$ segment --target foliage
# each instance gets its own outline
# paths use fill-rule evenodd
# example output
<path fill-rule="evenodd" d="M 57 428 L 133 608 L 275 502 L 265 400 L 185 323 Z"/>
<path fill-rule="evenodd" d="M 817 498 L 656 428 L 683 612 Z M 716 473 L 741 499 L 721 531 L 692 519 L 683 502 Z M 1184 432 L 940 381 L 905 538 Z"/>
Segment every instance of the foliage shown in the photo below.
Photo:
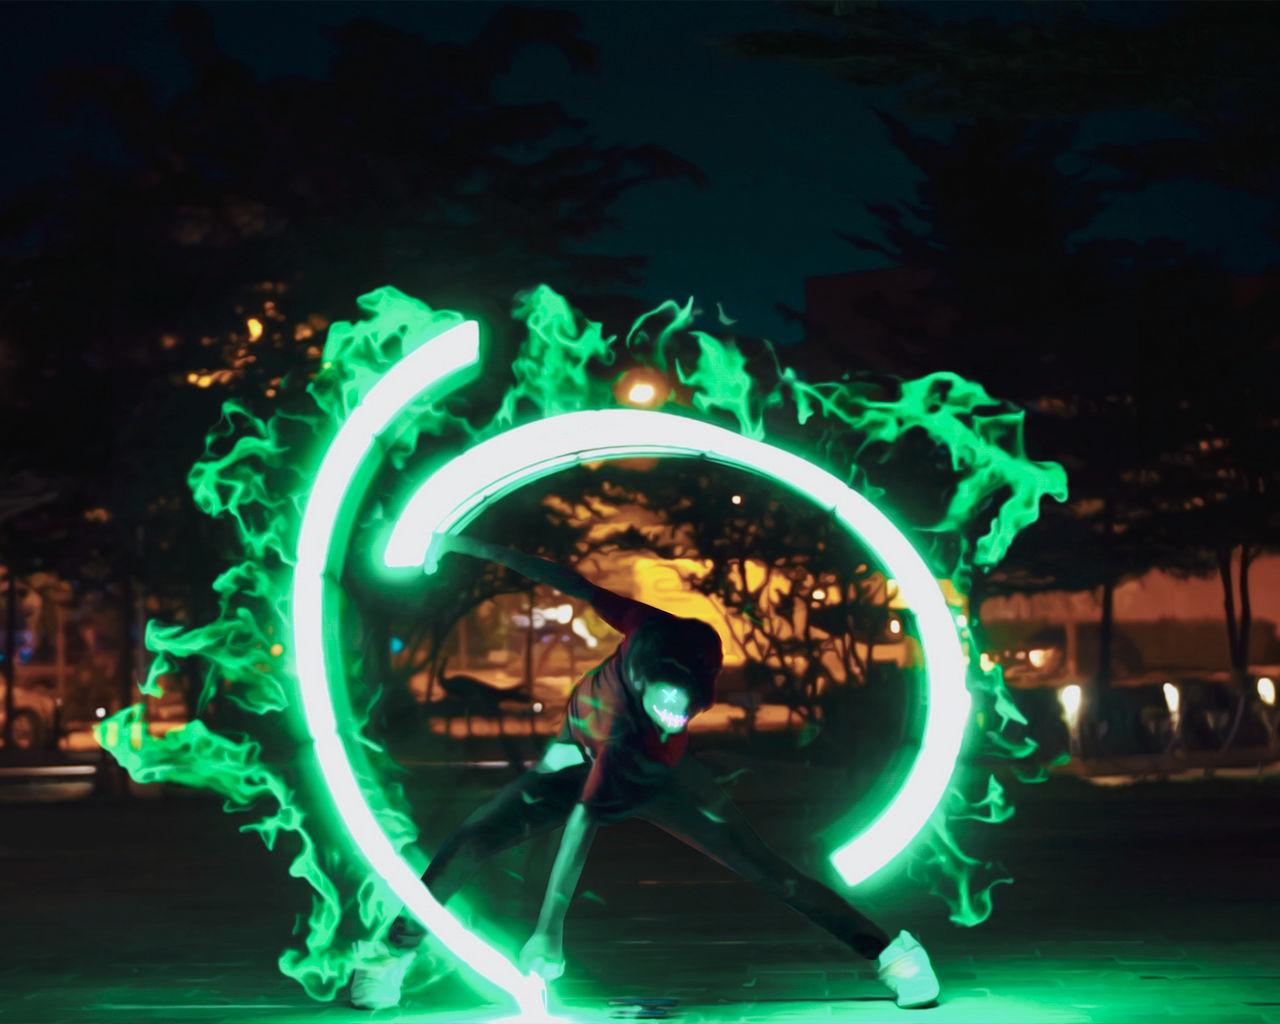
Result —
<path fill-rule="evenodd" d="M 872 362 L 910 373 L 942 365 L 986 382 L 1030 411 L 1036 450 L 1066 466 L 1073 482 L 1070 502 L 1046 507 L 1041 528 L 1020 535 L 1000 569 L 978 582 L 976 608 L 985 592 L 1102 589 L 1105 597 L 1122 579 L 1156 568 L 1185 572 L 1207 572 L 1248 533 L 1251 546 L 1275 537 L 1260 500 L 1271 463 L 1255 457 L 1270 437 L 1273 397 L 1258 382 L 1270 380 L 1276 352 L 1275 305 L 1260 301 L 1242 311 L 1236 283 L 1210 261 L 1166 240 L 1140 244 L 1078 239 L 1101 208 L 1106 185 L 1058 170 L 1075 134 L 1071 126 L 980 120 L 934 139 L 886 116 L 892 139 L 924 174 L 914 202 L 871 205 L 881 224 L 882 242 L 844 235 L 852 244 L 884 254 L 915 274 L 913 291 L 894 302 L 850 297 L 852 311 L 884 328 L 882 336 L 864 351 Z M 921 309 L 943 310 L 931 332 L 920 333 Z M 1232 502 L 1252 501 L 1250 515 L 1232 515 Z M 1225 480 L 1237 496 L 1228 501 Z"/>
<path fill-rule="evenodd" d="M 84 150 L 65 173 L 28 189 L 0 213 L 4 292 L 0 420 L 9 473 L 30 467 L 62 484 L 63 500 L 31 520 L 29 555 L 69 578 L 92 581 L 129 606 L 135 580 L 174 617 L 185 607 L 196 622 L 212 614 L 206 589 L 235 545 L 229 530 L 196 512 L 184 483 L 206 430 L 228 398 L 260 417 L 298 397 L 322 367 L 322 335 L 331 321 L 349 313 L 349 298 L 390 282 L 477 315 L 494 328 L 487 344 L 514 351 L 516 332 L 503 330 L 510 296 L 546 277 L 573 293 L 602 294 L 638 279 L 643 258 L 582 253 L 581 246 L 613 223 L 611 204 L 633 188 L 671 178 L 705 184 L 699 170 L 658 146 L 599 145 L 580 122 L 553 103 L 499 104 L 494 80 L 528 46 L 553 45 L 584 75 L 598 72 L 598 58 L 571 13 L 499 9 L 475 39 L 461 46 L 434 43 L 360 19 L 337 31 L 329 77 L 263 79 L 219 51 L 206 13 L 190 7 L 175 12 L 173 25 L 194 78 L 189 88 L 167 100 L 135 69 L 117 66 L 65 70 L 50 84 L 52 120 L 83 127 Z"/>

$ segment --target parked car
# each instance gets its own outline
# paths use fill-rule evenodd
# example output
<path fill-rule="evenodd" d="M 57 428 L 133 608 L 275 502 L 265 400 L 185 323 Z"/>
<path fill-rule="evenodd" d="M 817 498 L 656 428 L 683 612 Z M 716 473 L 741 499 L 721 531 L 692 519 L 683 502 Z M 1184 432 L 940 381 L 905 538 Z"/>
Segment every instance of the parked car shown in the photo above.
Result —
<path fill-rule="evenodd" d="M 1015 687 L 1029 687 L 1049 684 L 1067 674 L 1065 626 L 1057 625 L 1043 628 L 1028 638 L 1005 649 L 988 652 L 1003 669 L 1005 683 Z M 1119 680 L 1141 675 L 1145 667 L 1142 654 L 1129 636 L 1118 627 L 1113 630 L 1111 645 L 1111 669 L 1113 678 Z M 1077 674 L 1091 676 L 1097 669 L 1099 645 L 1099 631 L 1096 623 L 1083 623 L 1078 626 Z"/>
<path fill-rule="evenodd" d="M 56 745 L 59 734 L 59 703 L 52 690 L 40 685 L 17 684 L 14 691 L 14 717 L 12 727 L 14 749 L 34 750 Z M 4 735 L 7 682 L 0 677 L 0 736 Z"/>

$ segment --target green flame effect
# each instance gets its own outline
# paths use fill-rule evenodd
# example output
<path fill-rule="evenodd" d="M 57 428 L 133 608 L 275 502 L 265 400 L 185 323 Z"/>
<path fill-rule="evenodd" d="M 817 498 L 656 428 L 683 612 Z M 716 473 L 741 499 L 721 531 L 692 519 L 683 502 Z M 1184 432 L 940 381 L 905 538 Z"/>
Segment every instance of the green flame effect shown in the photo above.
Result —
<path fill-rule="evenodd" d="M 312 911 L 299 928 L 303 948 L 284 951 L 279 966 L 317 1000 L 332 999 L 359 961 L 358 940 L 383 933 L 399 909 L 366 870 L 332 821 L 297 714 L 297 683 L 290 670 L 289 595 L 296 533 L 318 456 L 376 381 L 407 352 L 406 338 L 426 339 L 465 318 L 459 312 L 437 311 L 389 286 L 359 298 L 366 319 L 329 328 L 321 371 L 307 387 L 305 408 L 281 408 L 265 419 L 229 400 L 187 479 L 200 510 L 232 522 L 244 557 L 215 580 L 218 616 L 195 628 L 150 622 L 145 641 L 155 656 L 142 692 L 160 694 L 162 677 L 178 670 L 181 660 L 197 657 L 206 665 L 199 707 L 218 697 L 252 714 L 252 736 L 218 734 L 199 719 L 157 738 L 144 732 L 141 703 L 99 723 L 96 738 L 139 782 L 170 782 L 220 793 L 227 809 L 254 817 L 241 829 L 256 831 L 270 849 L 288 834 L 295 849 L 289 871 L 313 888 Z M 630 359 L 666 372 L 673 366 L 699 412 L 731 418 L 745 436 L 763 440 L 771 416 L 806 427 L 813 458 L 874 498 L 867 471 L 879 444 L 890 444 L 916 428 L 947 449 L 956 478 L 944 515 L 924 530 L 961 537 L 958 556 L 937 570 L 963 582 L 974 567 L 995 565 L 1018 531 L 1035 520 L 1041 498 L 1066 499 L 1062 467 L 1026 458 L 1022 412 L 990 398 L 980 386 L 945 373 L 902 383 L 896 396 L 856 381 L 808 384 L 773 356 L 777 379 L 767 391 L 747 370 L 748 360 L 736 345 L 692 328 L 697 312 L 691 299 L 684 307 L 668 301 L 635 322 L 624 343 Z M 513 315 L 526 334 L 511 367 L 514 380 L 482 427 L 445 408 L 419 399 L 385 454 L 397 471 L 425 438 L 448 454 L 530 419 L 614 405 L 613 382 L 591 372 L 592 363 L 612 365 L 619 347 L 550 288 L 542 286 L 517 295 Z M 912 874 L 946 902 L 957 925 L 976 925 L 992 913 L 993 867 L 964 855 L 951 833 L 950 821 L 969 819 L 995 824 L 1014 813 L 993 773 L 981 798 L 968 800 L 955 783 L 913 850 Z M 379 743 L 363 732 L 376 691 L 355 709 L 354 736 L 365 756 L 352 763 L 385 832 L 407 858 L 422 862 L 396 766 Z M 973 671 L 971 686 L 986 695 L 1001 724 L 975 738 L 980 752 L 1018 760 L 1034 753 L 1033 742 L 1013 743 L 1000 734 L 1009 721 L 1024 723 L 998 674 Z M 980 514 L 990 517 L 990 529 L 975 541 L 968 537 Z M 687 371 L 673 349 L 688 350 L 696 342 L 695 366 Z M 359 680 L 361 666 L 353 661 L 347 675 Z M 734 323 L 720 310 L 721 325 Z"/>

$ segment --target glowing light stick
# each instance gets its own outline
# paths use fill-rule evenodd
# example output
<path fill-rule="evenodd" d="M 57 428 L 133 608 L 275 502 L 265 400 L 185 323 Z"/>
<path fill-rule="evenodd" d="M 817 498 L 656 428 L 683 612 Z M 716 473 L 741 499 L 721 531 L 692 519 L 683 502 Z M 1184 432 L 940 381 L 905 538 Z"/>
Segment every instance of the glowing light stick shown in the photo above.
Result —
<path fill-rule="evenodd" d="M 323 459 L 307 503 L 300 530 L 292 598 L 296 668 L 304 717 L 313 742 L 317 762 L 342 823 L 371 868 L 406 906 L 454 954 L 484 978 L 510 995 L 526 1015 L 545 1012 L 546 988 L 541 978 L 523 975 L 508 959 L 465 927 L 434 900 L 382 830 L 361 789 L 341 739 L 330 689 L 333 654 L 325 649 L 326 575 L 341 564 L 345 544 L 343 514 L 360 497 L 352 492 L 370 451 L 405 406 L 425 391 L 441 388 L 478 360 L 478 325 L 470 320 L 448 329 L 406 356 L 374 386 L 339 431 Z"/>

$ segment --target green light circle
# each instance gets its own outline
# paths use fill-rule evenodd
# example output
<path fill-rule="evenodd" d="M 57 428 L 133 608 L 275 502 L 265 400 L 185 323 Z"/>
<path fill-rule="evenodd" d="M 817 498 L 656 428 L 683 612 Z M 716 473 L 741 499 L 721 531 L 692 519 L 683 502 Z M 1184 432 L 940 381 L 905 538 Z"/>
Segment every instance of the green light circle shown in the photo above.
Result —
<path fill-rule="evenodd" d="M 616 409 L 564 414 L 516 427 L 469 449 L 433 473 L 411 498 L 393 530 L 385 555 L 388 566 L 422 566 L 432 532 L 461 529 L 489 503 L 530 482 L 577 463 L 646 455 L 700 457 L 764 475 L 824 506 L 873 548 L 916 614 L 929 683 L 925 725 L 919 753 L 898 793 L 868 827 L 840 846 L 830 858 L 848 885 L 858 884 L 890 862 L 923 827 L 944 795 L 959 753 L 969 713 L 964 660 L 950 611 L 933 575 L 903 535 L 876 507 L 828 472 L 792 454 L 709 423 L 658 412 Z M 349 517 L 370 474 L 371 455 L 399 415 L 415 398 L 445 394 L 477 367 L 478 326 L 469 320 L 437 335 L 400 360 L 379 380 L 343 425 L 323 458 L 303 516 L 293 586 L 294 654 L 303 713 L 314 744 L 317 762 L 344 827 L 372 870 L 441 942 L 485 980 L 507 992 L 527 1015 L 545 1009 L 546 990 L 541 978 L 522 976 L 509 960 L 457 921 L 434 900 L 382 830 L 360 787 L 339 731 L 330 679 L 342 677 L 335 656 L 325 645 L 326 577 L 341 565 L 349 533 Z"/>

